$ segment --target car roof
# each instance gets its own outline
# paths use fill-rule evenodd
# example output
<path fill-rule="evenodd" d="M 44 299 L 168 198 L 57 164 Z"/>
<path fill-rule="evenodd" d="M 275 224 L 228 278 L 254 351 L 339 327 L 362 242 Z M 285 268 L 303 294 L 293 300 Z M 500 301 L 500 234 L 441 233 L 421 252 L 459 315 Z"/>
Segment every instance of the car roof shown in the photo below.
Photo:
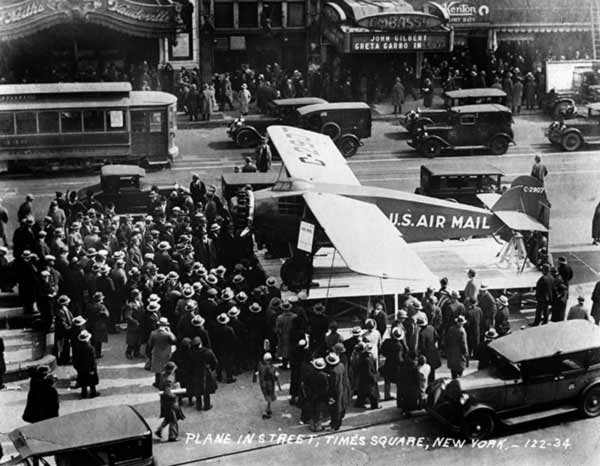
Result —
<path fill-rule="evenodd" d="M 457 162 L 453 161 L 452 166 L 441 162 L 430 163 L 426 165 L 422 165 L 422 168 L 430 172 L 432 176 L 455 176 L 484 175 L 504 175 L 504 172 L 498 168 L 490 164 L 483 163 L 461 162 Z"/>
<path fill-rule="evenodd" d="M 451 108 L 452 111 L 458 113 L 475 113 L 498 112 L 504 112 L 511 113 L 511 110 L 507 107 L 503 105 L 499 104 L 474 104 L 472 105 L 455 106 Z"/>
<path fill-rule="evenodd" d="M 101 177 L 114 176 L 137 176 L 144 177 L 146 173 L 144 169 L 140 167 L 135 165 L 115 164 L 106 165 L 101 168 Z"/>
<path fill-rule="evenodd" d="M 132 91 L 130 94 L 130 107 L 137 107 L 153 105 L 166 105 L 175 103 L 177 101 L 177 97 L 169 93 L 160 91 Z"/>
<path fill-rule="evenodd" d="M 108 406 L 63 415 L 21 427 L 10 432 L 9 437 L 22 458 L 47 455 L 55 453 L 133 438 L 150 434 L 150 428 L 144 419 L 133 407 L 126 405 Z"/>
<path fill-rule="evenodd" d="M 451 98 L 480 97 L 506 97 L 507 94 L 501 89 L 493 88 L 473 88 L 471 89 L 462 89 L 449 91 L 445 92 L 445 95 Z"/>
<path fill-rule="evenodd" d="M 565 354 L 573 353 L 593 348 L 600 348 L 600 327 L 591 322 L 581 319 L 575 319 L 526 329 L 509 334 L 491 342 L 488 346 L 513 363 L 517 363 L 550 357 L 558 353 Z"/>
<path fill-rule="evenodd" d="M 276 99 L 272 100 L 272 103 L 277 106 L 303 106 L 307 105 L 329 103 L 324 99 L 316 97 L 302 97 L 300 98 L 294 98 Z"/>
<path fill-rule="evenodd" d="M 369 105 L 363 102 L 339 102 L 335 103 L 329 103 L 309 105 L 302 107 L 297 110 L 300 115 L 304 115 L 315 112 L 333 110 L 343 110 L 366 109 L 370 109 Z"/>

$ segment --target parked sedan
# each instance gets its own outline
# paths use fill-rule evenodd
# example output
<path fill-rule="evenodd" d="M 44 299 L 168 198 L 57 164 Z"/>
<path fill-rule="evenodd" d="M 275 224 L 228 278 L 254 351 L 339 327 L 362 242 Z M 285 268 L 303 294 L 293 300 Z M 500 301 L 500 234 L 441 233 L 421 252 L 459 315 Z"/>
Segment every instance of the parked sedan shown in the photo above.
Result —
<path fill-rule="evenodd" d="M 588 114 L 579 114 L 574 118 L 567 120 L 563 119 L 552 122 L 550 126 L 545 131 L 545 135 L 549 140 L 553 144 L 560 147 L 566 151 L 575 151 L 580 149 L 586 144 L 600 143 L 600 103 L 587 104 Z"/>

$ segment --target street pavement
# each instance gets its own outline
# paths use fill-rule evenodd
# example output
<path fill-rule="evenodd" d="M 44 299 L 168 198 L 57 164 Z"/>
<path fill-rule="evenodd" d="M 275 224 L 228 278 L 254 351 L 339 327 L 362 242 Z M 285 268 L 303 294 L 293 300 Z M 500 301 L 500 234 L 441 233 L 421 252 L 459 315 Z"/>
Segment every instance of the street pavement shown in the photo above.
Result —
<path fill-rule="evenodd" d="M 155 442 L 155 452 L 162 464 L 195 464 L 202 458 L 221 464 L 381 464 L 396 463 L 445 465 L 463 462 L 483 464 L 566 465 L 600 464 L 598 453 L 600 420 L 581 420 L 577 418 L 560 418 L 551 422 L 501 433 L 499 438 L 521 446 L 504 450 L 461 448 L 434 448 L 432 442 L 436 437 L 448 435 L 444 429 L 426 416 L 400 421 L 393 402 L 385 402 L 378 411 L 349 410 L 343 429 L 353 429 L 335 436 L 343 439 L 355 434 L 366 438 L 377 437 L 423 436 L 429 439 L 429 449 L 422 446 L 340 445 L 347 440 L 321 440 L 319 446 L 307 445 L 308 440 L 292 445 L 272 446 L 271 434 L 311 434 L 307 427 L 298 424 L 298 411 L 287 403 L 288 372 L 282 374 L 283 394 L 274 406 L 274 418 L 266 421 L 261 418 L 263 403 L 258 386 L 251 383 L 250 374 L 241 375 L 235 384 L 221 384 L 211 411 L 198 413 L 192 408 L 184 407 L 188 419 L 180 423 L 181 441 L 177 443 Z M 453 160 L 491 163 L 504 171 L 507 181 L 529 172 L 535 155 L 540 154 L 549 171 L 546 185 L 552 205 L 550 242 L 551 250 L 576 252 L 581 270 L 587 270 L 585 280 L 573 286 L 571 301 L 579 294 L 589 297 L 594 280 L 600 271 L 599 249 L 591 246 L 591 220 L 598 197 L 598 152 L 592 149 L 570 154 L 555 150 L 543 137 L 542 132 L 549 122 L 539 114 L 515 116 L 516 146 L 503 156 L 462 153 L 458 155 L 439 157 L 450 164 Z M 101 398 L 80 401 L 77 392 L 69 388 L 69 380 L 74 374 L 71 368 L 59 367 L 57 374 L 60 378 L 61 413 L 122 403 L 135 405 L 154 429 L 158 423 L 158 395 L 152 385 L 153 375 L 143 369 L 143 360 L 130 361 L 124 358 L 124 338 L 123 334 L 112 336 L 100 364 Z M 393 120 L 374 121 L 373 135 L 348 163 L 362 183 L 410 191 L 419 185 L 420 165 L 428 162 L 407 146 L 403 129 Z M 189 183 L 192 173 L 198 173 L 206 182 L 220 184 L 220 175 L 242 165 L 244 156 L 253 152 L 235 147 L 228 139 L 223 127 L 179 130 L 177 140 L 182 156 L 171 169 L 149 173 L 146 180 L 151 183 Z M 55 191 L 76 190 L 98 181 L 98 175 L 93 173 L 56 173 L 42 176 L 19 175 L 5 176 L 0 179 L 0 195 L 14 220 L 16 210 L 28 191 L 36 195 L 36 214 L 43 215 Z M 0 439 L 7 454 L 14 452 L 5 435 L 20 424 L 28 385 L 25 380 L 0 393 Z M 541 439 L 570 439 L 571 448 L 541 448 Z M 531 310 L 511 316 L 514 332 L 532 320 Z M 240 435 L 254 433 L 255 437 L 248 443 L 238 441 Z M 537 446 L 525 445 L 526 439 L 537 440 Z M 198 435 L 186 443 L 187 433 Z M 439 376 L 447 375 L 447 371 L 440 371 Z"/>

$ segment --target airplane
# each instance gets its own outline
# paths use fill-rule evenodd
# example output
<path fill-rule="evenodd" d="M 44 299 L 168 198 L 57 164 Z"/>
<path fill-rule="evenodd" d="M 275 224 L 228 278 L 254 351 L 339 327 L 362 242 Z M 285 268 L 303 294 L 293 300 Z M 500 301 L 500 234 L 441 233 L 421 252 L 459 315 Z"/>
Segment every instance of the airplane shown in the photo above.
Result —
<path fill-rule="evenodd" d="M 432 273 L 408 243 L 494 235 L 508 242 L 515 237 L 547 241 L 550 205 L 544 188 L 538 180 L 529 176 L 519 176 L 503 194 L 483 193 L 479 195 L 487 209 L 406 192 L 361 184 L 333 142 L 328 136 L 289 126 L 270 126 L 266 131 L 283 163 L 277 182 L 270 188 L 254 192 L 254 211 L 252 226 L 258 243 L 266 245 L 272 257 L 288 257 L 281 269 L 281 277 L 290 289 L 309 287 L 314 254 L 323 246 L 333 246 L 350 269 L 358 274 L 407 280 L 432 280 Z M 313 247 L 299 249 L 297 245 L 300 227 L 314 224 Z"/>

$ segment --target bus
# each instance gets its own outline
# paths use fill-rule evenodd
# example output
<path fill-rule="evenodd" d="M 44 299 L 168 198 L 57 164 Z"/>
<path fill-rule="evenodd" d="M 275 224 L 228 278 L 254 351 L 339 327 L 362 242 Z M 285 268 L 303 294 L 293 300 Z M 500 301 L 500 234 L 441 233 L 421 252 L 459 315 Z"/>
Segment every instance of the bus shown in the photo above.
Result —
<path fill-rule="evenodd" d="M 91 83 L 67 83 L 0 85 L 0 172 L 31 171 L 48 171 L 70 169 L 87 169 L 113 163 L 137 164 L 146 168 L 154 166 L 168 166 L 179 154 L 175 141 L 176 125 L 176 97 L 168 93 L 155 91 L 133 91 L 130 84 L 125 82 L 95 82 Z"/>

